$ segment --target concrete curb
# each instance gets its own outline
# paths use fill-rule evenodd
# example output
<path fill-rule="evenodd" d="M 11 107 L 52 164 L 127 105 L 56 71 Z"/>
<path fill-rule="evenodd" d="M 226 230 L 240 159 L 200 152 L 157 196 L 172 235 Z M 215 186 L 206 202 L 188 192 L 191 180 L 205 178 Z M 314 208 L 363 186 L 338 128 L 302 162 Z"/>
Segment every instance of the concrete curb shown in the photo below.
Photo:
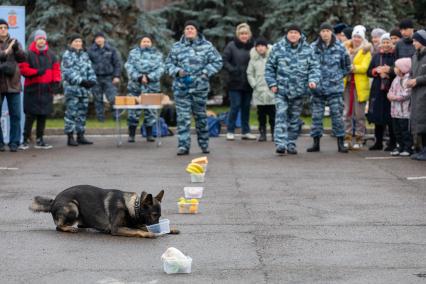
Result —
<path fill-rule="evenodd" d="M 86 135 L 115 135 L 115 128 L 90 128 L 86 130 Z M 45 130 L 45 135 L 49 136 L 56 135 L 65 135 L 63 128 L 50 128 Z M 304 126 L 302 130 L 302 134 L 310 134 L 310 127 Z M 332 132 L 331 128 L 324 128 L 324 134 L 330 135 Z M 127 127 L 122 125 L 121 132 L 122 135 L 127 133 Z M 252 133 L 257 135 L 259 131 L 257 128 L 252 127 Z M 374 129 L 367 128 L 367 134 L 374 134 Z M 226 128 L 222 127 L 221 134 L 226 134 Z M 176 127 L 170 127 L 173 133 L 176 133 Z M 191 133 L 196 134 L 195 128 L 191 128 Z M 240 134 L 240 129 L 236 129 L 236 134 Z"/>

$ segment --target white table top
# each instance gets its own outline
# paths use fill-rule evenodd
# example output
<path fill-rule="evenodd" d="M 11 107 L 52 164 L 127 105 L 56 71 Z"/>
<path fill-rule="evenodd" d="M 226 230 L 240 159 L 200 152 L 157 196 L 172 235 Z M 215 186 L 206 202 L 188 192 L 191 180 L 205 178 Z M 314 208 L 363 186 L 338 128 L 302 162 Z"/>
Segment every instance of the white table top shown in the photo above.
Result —
<path fill-rule="evenodd" d="M 115 105 L 114 104 L 113 109 L 160 109 L 164 106 L 160 105 L 143 105 L 140 104 L 136 105 Z"/>

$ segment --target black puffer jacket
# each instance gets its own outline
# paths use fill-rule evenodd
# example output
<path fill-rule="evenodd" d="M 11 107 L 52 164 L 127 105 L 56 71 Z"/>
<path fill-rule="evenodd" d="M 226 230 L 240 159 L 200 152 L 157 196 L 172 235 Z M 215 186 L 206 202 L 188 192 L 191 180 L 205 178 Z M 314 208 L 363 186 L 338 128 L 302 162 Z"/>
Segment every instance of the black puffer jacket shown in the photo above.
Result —
<path fill-rule="evenodd" d="M 245 44 L 235 38 L 234 40 L 228 43 L 224 50 L 223 56 L 224 68 L 228 73 L 229 77 L 228 85 L 228 90 L 243 91 L 251 91 L 252 89 L 248 82 L 247 75 L 246 71 L 250 60 L 250 51 L 253 46 L 252 40 Z"/>
<path fill-rule="evenodd" d="M 415 48 L 413 45 L 413 40 L 410 38 L 401 38 L 396 44 L 395 51 L 396 59 L 404 58 L 408 57 L 410 58 L 416 53 Z"/>
<path fill-rule="evenodd" d="M 105 76 L 120 77 L 121 71 L 121 59 L 119 54 L 117 50 L 106 42 L 103 48 L 99 47 L 95 42 L 88 51 L 89 57 L 92 62 L 92 66 L 97 76 Z"/>

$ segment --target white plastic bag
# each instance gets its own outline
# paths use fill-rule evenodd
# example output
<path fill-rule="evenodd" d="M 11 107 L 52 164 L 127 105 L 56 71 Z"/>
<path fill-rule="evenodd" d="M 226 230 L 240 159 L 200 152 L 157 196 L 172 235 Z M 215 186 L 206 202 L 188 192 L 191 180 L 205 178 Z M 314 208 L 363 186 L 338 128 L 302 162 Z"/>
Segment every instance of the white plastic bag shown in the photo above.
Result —
<path fill-rule="evenodd" d="M 182 252 L 172 246 L 165 251 L 161 257 L 161 258 L 163 262 L 163 267 L 164 271 L 168 274 L 183 273 L 191 273 L 192 258 L 188 256 L 185 256 Z"/>

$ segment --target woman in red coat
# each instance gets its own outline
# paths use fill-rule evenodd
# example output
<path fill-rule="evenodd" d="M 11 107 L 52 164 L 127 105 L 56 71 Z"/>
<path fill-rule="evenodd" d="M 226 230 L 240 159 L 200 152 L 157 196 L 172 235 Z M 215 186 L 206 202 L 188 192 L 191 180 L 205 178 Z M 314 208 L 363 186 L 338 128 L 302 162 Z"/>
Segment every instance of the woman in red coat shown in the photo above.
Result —
<path fill-rule="evenodd" d="M 55 54 L 48 48 L 46 33 L 41 30 L 37 30 L 34 36 L 34 40 L 29 47 L 25 62 L 19 65 L 22 74 L 25 78 L 24 89 L 24 110 L 26 117 L 24 132 L 24 142 L 20 148 L 23 149 L 28 149 L 33 123 L 37 119 L 36 140 L 35 148 L 49 149 L 53 147 L 45 143 L 43 137 L 45 126 L 47 116 L 53 112 L 53 94 L 58 91 L 61 79 L 60 64 Z"/>

